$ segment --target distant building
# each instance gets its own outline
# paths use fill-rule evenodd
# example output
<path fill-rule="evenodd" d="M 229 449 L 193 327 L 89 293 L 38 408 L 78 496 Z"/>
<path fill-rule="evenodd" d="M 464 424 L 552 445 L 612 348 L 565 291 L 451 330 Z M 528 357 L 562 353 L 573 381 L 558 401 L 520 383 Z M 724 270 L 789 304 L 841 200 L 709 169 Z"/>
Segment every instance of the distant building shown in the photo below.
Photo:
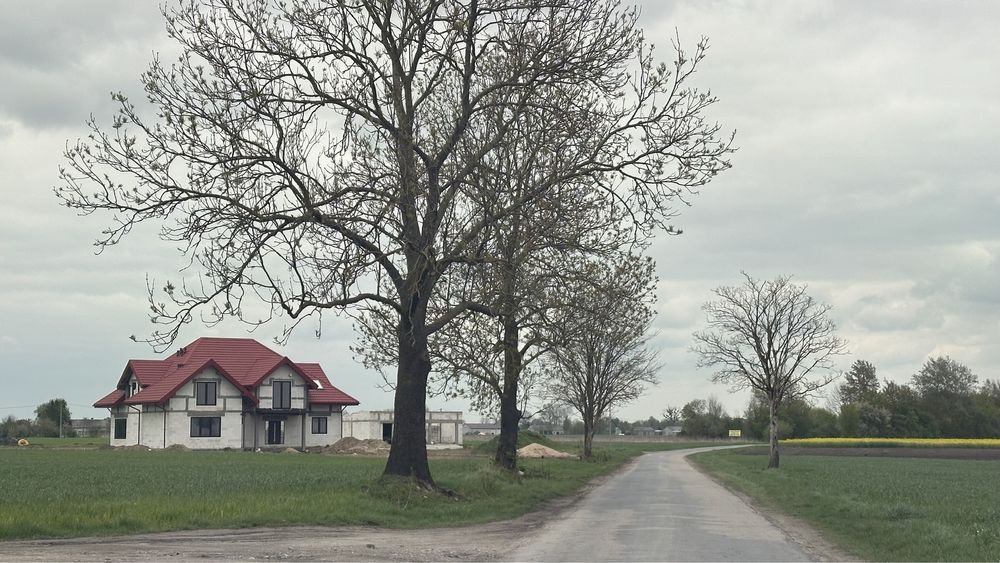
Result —
<path fill-rule="evenodd" d="M 539 421 L 532 421 L 529 427 L 530 430 L 543 435 L 561 435 L 565 433 L 562 424 L 555 424 Z"/>
<path fill-rule="evenodd" d="M 665 426 L 661 431 L 663 436 L 675 437 L 679 435 L 682 431 L 682 427 L 678 425 L 679 426 Z"/>
<path fill-rule="evenodd" d="M 488 436 L 499 435 L 501 430 L 500 423 L 496 422 L 490 423 L 465 423 L 463 433 L 466 435 L 486 435 Z"/>
<path fill-rule="evenodd" d="M 107 418 L 99 419 L 85 418 L 83 419 L 76 419 L 70 420 L 70 426 L 77 437 L 108 437 L 110 433 L 111 418 Z"/>
<path fill-rule="evenodd" d="M 636 436 L 654 436 L 660 434 L 660 431 L 651 427 L 645 426 L 641 426 L 639 427 L 633 427 L 632 434 Z"/>
<path fill-rule="evenodd" d="M 361 411 L 345 414 L 343 418 L 343 431 L 345 437 L 353 437 L 359 439 L 381 439 L 391 443 L 393 433 L 394 415 L 392 409 L 382 411 Z M 464 423 L 461 411 L 426 411 L 426 439 L 428 444 L 462 444 L 463 429 Z"/>

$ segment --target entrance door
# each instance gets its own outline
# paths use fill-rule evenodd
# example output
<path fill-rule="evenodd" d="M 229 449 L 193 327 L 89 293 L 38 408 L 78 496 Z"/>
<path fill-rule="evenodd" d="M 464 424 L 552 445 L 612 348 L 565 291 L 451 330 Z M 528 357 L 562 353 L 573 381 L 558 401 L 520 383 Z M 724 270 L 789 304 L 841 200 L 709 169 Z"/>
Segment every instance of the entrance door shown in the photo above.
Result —
<path fill-rule="evenodd" d="M 279 420 L 268 420 L 266 430 L 266 444 L 283 444 L 283 421 Z"/>
<path fill-rule="evenodd" d="M 391 423 L 382 423 L 382 438 L 385 442 L 391 443 L 392 434 L 392 430 L 393 424 Z"/>

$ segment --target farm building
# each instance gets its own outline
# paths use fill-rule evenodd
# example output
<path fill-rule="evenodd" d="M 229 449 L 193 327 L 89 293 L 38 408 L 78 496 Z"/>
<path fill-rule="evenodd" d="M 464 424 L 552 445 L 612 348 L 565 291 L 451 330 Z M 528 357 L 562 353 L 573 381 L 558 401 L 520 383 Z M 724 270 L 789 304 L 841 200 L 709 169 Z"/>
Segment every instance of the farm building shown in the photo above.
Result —
<path fill-rule="evenodd" d="M 200 338 L 163 360 L 129 360 L 113 391 L 95 403 L 94 407 L 110 409 L 111 446 L 144 445 L 151 448 L 163 448 L 176 444 L 195 449 L 244 449 L 322 446 L 331 445 L 342 438 L 342 407 L 359 404 L 357 400 L 333 386 L 319 364 L 294 362 L 252 339 L 240 338 Z"/>
<path fill-rule="evenodd" d="M 99 419 L 85 418 L 83 419 L 74 419 L 70 420 L 70 427 L 77 437 L 108 437 L 111 422 L 109 418 Z"/>
<path fill-rule="evenodd" d="M 391 441 L 394 417 L 391 409 L 382 411 L 361 411 L 345 414 L 343 418 L 344 435 L 360 439 L 381 439 L 387 441 Z M 462 444 L 464 422 L 460 411 L 426 411 L 426 438 L 428 444 Z"/>
<path fill-rule="evenodd" d="M 499 435 L 501 430 L 499 422 L 492 422 L 490 423 L 465 423 L 463 433 L 467 435 L 484 435 L 488 436 Z"/>

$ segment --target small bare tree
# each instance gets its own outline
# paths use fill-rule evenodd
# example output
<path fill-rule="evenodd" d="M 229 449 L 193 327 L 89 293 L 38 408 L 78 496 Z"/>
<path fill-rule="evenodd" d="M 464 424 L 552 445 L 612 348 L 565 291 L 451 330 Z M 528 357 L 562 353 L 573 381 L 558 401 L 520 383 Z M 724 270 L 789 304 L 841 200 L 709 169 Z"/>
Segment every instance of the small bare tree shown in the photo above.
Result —
<path fill-rule="evenodd" d="M 828 371 L 833 367 L 832 357 L 846 352 L 846 342 L 835 335 L 835 325 L 828 317 L 831 306 L 816 301 L 806 293 L 806 287 L 792 283 L 790 277 L 779 277 L 774 280 L 759 281 L 744 273 L 745 282 L 740 286 L 723 286 L 713 290 L 718 300 L 705 303 L 702 308 L 707 316 L 708 330 L 694 334 L 696 344 L 693 349 L 699 356 L 698 367 L 713 367 L 717 369 L 712 381 L 729 384 L 736 390 L 750 388 L 762 394 L 768 401 L 770 409 L 769 455 L 768 468 L 779 468 L 778 433 L 778 410 L 785 399 L 810 395 L 837 378 Z M 808 379 L 809 375 L 822 373 L 818 379 Z"/>
<path fill-rule="evenodd" d="M 562 310 L 563 316 L 555 331 L 552 367 L 546 393 L 551 400 L 569 405 L 579 413 L 584 423 L 583 458 L 591 458 L 596 423 L 612 408 L 632 401 L 639 397 L 647 385 L 657 384 L 656 374 L 659 368 L 658 354 L 646 347 L 651 336 L 649 331 L 654 312 L 651 306 L 655 298 L 654 263 L 648 259 L 626 256 L 610 263 L 589 263 L 590 279 L 566 288 L 575 298 L 575 304 Z"/>

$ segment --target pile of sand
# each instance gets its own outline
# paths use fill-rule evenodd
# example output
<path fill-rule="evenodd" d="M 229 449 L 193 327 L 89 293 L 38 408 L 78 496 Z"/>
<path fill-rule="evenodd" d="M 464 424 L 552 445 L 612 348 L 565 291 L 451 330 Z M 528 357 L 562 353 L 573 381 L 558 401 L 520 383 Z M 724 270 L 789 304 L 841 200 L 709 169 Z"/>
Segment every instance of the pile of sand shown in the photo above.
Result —
<path fill-rule="evenodd" d="M 562 458 L 569 459 L 576 458 L 576 456 L 556 450 L 540 444 L 533 443 L 518 449 L 518 456 L 524 458 Z"/>
<path fill-rule="evenodd" d="M 330 446 L 319 448 L 309 448 L 309 451 L 324 454 L 332 454 L 373 455 L 387 455 L 389 451 L 390 445 L 382 440 L 375 439 L 361 440 L 351 437 L 346 437 Z"/>
<path fill-rule="evenodd" d="M 297 454 L 301 453 L 300 451 L 294 448 L 290 447 L 284 449 L 281 453 L 292 454 Z"/>

